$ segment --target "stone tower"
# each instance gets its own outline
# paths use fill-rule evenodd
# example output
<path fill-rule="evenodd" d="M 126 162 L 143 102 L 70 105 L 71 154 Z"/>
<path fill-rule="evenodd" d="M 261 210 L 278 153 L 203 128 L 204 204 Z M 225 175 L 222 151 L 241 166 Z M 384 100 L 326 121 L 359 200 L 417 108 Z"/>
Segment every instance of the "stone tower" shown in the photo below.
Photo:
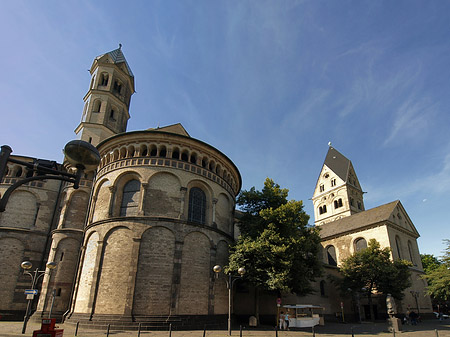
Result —
<path fill-rule="evenodd" d="M 317 182 L 312 200 L 314 205 L 315 225 L 321 225 L 359 212 L 364 211 L 363 193 L 351 161 L 344 156 L 335 149 L 330 146 L 328 151 Z"/>
<path fill-rule="evenodd" d="M 81 122 L 75 130 L 80 139 L 96 145 L 102 141 L 116 134 L 125 132 L 128 120 L 130 117 L 129 113 L 130 101 L 132 95 L 135 91 L 133 74 L 121 50 L 121 44 L 119 48 L 110 52 L 106 53 L 95 58 L 90 70 L 91 78 L 90 86 L 88 91 L 84 98 L 85 103 L 82 116 Z"/>
<path fill-rule="evenodd" d="M 58 266 L 50 276 L 46 275 L 43 282 L 41 294 L 36 313 L 33 318 L 38 319 L 46 316 L 52 306 L 52 316 L 60 319 L 70 306 L 72 288 L 76 272 L 80 249 L 83 239 L 85 222 L 91 196 L 94 177 L 94 172 L 87 171 L 80 183 L 80 188 L 76 190 L 64 184 L 61 189 L 61 197 L 56 208 L 58 220 L 57 227 L 52 232 L 52 246 L 47 260 L 57 262 Z M 134 91 L 134 76 L 121 50 L 121 45 L 119 48 L 95 58 L 90 70 L 91 78 L 89 89 L 84 98 L 85 103 L 81 121 L 75 132 L 80 139 L 91 143 L 96 146 L 102 141 L 114 135 L 125 132 L 129 115 L 130 98 Z M 64 165 L 68 171 L 73 170 L 65 160 Z"/>

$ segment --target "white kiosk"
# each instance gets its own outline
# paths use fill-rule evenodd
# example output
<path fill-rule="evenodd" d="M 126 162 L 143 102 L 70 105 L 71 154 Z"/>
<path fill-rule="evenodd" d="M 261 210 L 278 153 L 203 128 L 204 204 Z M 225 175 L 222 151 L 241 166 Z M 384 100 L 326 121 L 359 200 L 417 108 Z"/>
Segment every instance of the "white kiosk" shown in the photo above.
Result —
<path fill-rule="evenodd" d="M 312 327 L 316 325 L 324 325 L 324 320 L 323 315 L 324 307 L 317 306 L 311 305 L 302 305 L 298 304 L 296 305 L 283 305 L 283 308 L 289 309 L 289 327 L 296 328 Z"/>

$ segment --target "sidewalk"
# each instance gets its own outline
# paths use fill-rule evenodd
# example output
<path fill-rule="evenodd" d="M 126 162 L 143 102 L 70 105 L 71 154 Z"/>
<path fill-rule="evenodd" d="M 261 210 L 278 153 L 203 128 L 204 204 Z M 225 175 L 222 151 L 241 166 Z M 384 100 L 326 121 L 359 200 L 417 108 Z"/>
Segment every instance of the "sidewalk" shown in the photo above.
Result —
<path fill-rule="evenodd" d="M 323 327 L 317 326 L 315 332 L 315 337 L 327 337 L 336 336 L 341 337 L 348 336 L 352 336 L 352 327 L 355 336 L 366 337 L 370 336 L 389 337 L 394 336 L 393 332 L 388 332 L 387 323 L 342 324 L 330 323 Z M 437 320 L 430 320 L 424 321 L 416 326 L 404 325 L 404 331 L 396 333 L 395 336 L 410 337 L 450 337 L 450 318 L 441 322 Z M 26 334 L 21 334 L 23 322 L 12 322 L 0 321 L 0 337 L 7 337 L 32 336 L 34 330 L 40 329 L 40 324 L 29 321 Z M 268 329 L 243 329 L 242 337 L 276 337 L 276 331 Z M 299 331 L 278 331 L 278 337 L 309 337 L 313 336 L 311 329 Z M 98 330 L 90 330 L 80 327 L 76 337 L 92 337 L 97 336 L 102 337 L 106 336 L 106 331 Z M 171 337 L 203 337 L 203 330 L 195 331 L 172 331 Z M 108 336 L 115 337 L 138 337 L 138 331 L 117 331 L 111 330 Z M 169 337 L 169 331 L 141 331 L 140 337 Z M 71 337 L 75 336 L 75 326 L 67 324 L 60 324 L 58 327 L 64 329 L 64 337 Z M 206 331 L 205 337 L 227 337 L 228 333 L 224 330 L 216 330 L 212 331 Z M 239 330 L 233 330 L 232 336 L 239 337 L 240 333 Z"/>

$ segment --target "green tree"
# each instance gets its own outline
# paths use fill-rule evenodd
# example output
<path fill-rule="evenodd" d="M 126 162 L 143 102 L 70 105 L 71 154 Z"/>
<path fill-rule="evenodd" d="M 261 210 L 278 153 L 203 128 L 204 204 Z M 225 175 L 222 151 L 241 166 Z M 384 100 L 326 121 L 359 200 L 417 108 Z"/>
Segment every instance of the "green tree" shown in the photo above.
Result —
<path fill-rule="evenodd" d="M 304 212 L 302 201 L 287 201 L 288 189 L 282 189 L 270 179 L 266 178 L 262 191 L 257 191 L 254 187 L 247 191 L 242 191 L 238 198 L 238 204 L 245 213 L 241 219 L 240 229 L 241 233 L 234 247 L 231 248 L 228 271 L 235 271 L 240 267 L 244 266 L 246 270 L 245 279 L 258 289 L 281 292 L 291 292 L 302 295 L 312 292 L 311 282 L 321 274 L 321 264 L 318 258 L 320 243 L 320 237 L 317 229 L 308 226 L 309 216 Z M 258 299 L 256 298 L 255 314 L 258 318 Z"/>
<path fill-rule="evenodd" d="M 438 258 L 431 254 L 420 254 L 422 265 L 424 270 L 426 274 L 428 274 L 432 271 L 439 267 L 441 264 L 441 263 Z"/>
<path fill-rule="evenodd" d="M 395 299 L 402 299 L 404 295 L 403 291 L 411 285 L 409 267 L 411 263 L 405 260 L 398 260 L 392 261 L 390 258 L 390 248 L 381 249 L 379 243 L 374 239 L 370 240 L 367 248 L 357 252 L 348 258 L 344 260 L 340 268 L 343 278 L 341 281 L 341 286 L 343 290 L 351 289 L 356 290 L 364 289 L 363 293 L 368 297 L 369 306 L 371 311 L 371 319 L 375 320 L 372 303 L 372 295 L 375 293 L 391 294 Z"/>
<path fill-rule="evenodd" d="M 442 263 L 435 267 L 434 268 L 425 270 L 426 274 L 423 276 L 428 282 L 428 287 L 427 291 L 429 295 L 439 302 L 444 302 L 450 300 L 450 240 L 444 240 L 447 245 L 442 259 Z"/>

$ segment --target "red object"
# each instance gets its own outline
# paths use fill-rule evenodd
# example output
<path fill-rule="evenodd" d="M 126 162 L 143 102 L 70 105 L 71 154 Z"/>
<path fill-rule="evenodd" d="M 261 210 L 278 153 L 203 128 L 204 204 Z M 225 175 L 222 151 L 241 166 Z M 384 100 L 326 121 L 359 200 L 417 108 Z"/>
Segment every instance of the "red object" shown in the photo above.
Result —
<path fill-rule="evenodd" d="M 55 327 L 56 319 L 42 319 L 41 329 L 39 330 L 33 331 L 33 337 L 62 337 L 63 335 L 63 329 L 55 329 Z"/>
<path fill-rule="evenodd" d="M 277 304 L 281 304 L 281 298 L 277 298 Z"/>

